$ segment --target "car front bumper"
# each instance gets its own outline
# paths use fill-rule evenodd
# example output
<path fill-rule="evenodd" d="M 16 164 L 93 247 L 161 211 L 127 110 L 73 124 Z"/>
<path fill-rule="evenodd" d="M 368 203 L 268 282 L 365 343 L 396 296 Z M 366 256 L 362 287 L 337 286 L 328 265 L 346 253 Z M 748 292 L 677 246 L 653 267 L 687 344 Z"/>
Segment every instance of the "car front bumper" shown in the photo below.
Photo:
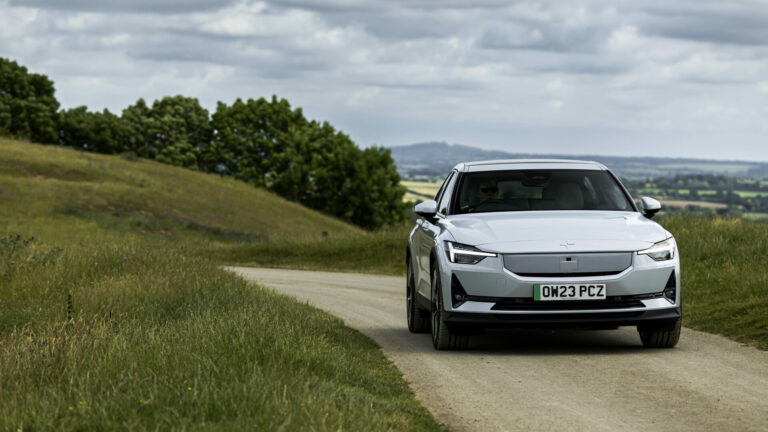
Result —
<path fill-rule="evenodd" d="M 608 327 L 671 322 L 681 317 L 682 311 L 680 297 L 680 272 L 678 256 L 671 260 L 658 262 L 645 255 L 633 254 L 631 265 L 617 274 L 602 276 L 574 277 L 524 277 L 514 273 L 505 268 L 502 255 L 492 258 L 487 258 L 476 264 L 455 264 L 441 256 L 441 279 L 444 298 L 445 320 L 450 323 L 461 324 L 475 324 L 487 327 L 590 327 L 601 326 Z M 605 284 L 607 300 L 584 301 L 580 300 L 551 302 L 533 301 L 533 285 L 538 284 Z M 462 301 L 453 301 L 457 281 L 466 294 Z M 662 293 L 672 286 L 675 294 L 673 300 Z"/>
<path fill-rule="evenodd" d="M 681 306 L 668 308 L 634 311 L 621 310 L 617 312 L 605 311 L 594 312 L 574 311 L 555 313 L 548 311 L 541 311 L 525 313 L 502 313 L 488 312 L 482 313 L 450 311 L 444 313 L 444 320 L 450 324 L 469 325 L 498 328 L 535 327 L 562 328 L 581 327 L 587 328 L 602 327 L 631 326 L 645 324 L 656 324 L 671 323 L 678 319 L 682 316 Z"/>

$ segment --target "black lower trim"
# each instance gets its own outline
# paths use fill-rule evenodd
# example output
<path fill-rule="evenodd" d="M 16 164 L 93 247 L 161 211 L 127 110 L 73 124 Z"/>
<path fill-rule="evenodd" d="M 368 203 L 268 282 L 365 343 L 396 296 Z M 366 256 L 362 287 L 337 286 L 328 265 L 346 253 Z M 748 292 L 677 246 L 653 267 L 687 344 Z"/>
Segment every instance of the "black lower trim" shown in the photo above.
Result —
<path fill-rule="evenodd" d="M 645 308 L 644 303 L 640 300 L 645 300 L 662 297 L 663 293 L 658 293 L 624 296 L 609 296 L 605 299 L 601 300 L 541 301 L 536 301 L 531 298 L 522 297 L 518 298 L 501 298 L 493 300 L 496 304 L 490 310 L 507 311 L 540 310 L 555 310 L 614 309 Z M 473 298 L 474 301 L 484 301 Z"/>
<path fill-rule="evenodd" d="M 683 315 L 680 307 L 666 309 L 642 311 L 612 312 L 578 313 L 554 313 L 516 314 L 449 312 L 444 312 L 444 321 L 454 324 L 466 324 L 479 325 L 485 327 L 503 327 L 507 328 L 524 327 L 583 327 L 606 326 L 628 326 L 642 324 L 652 324 L 668 322 L 673 322 Z"/>

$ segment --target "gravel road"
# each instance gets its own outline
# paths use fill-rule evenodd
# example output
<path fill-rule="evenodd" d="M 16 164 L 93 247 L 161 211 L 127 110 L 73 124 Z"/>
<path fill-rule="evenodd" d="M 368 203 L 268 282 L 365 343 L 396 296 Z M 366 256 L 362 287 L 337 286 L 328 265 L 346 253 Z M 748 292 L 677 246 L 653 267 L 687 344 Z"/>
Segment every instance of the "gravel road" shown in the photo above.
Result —
<path fill-rule="evenodd" d="M 229 268 L 247 279 L 308 302 L 343 319 L 346 324 L 374 339 L 402 372 L 417 396 L 439 421 L 454 430 L 490 431 L 501 430 L 552 431 L 768 431 L 768 353 L 713 335 L 684 329 L 677 348 L 664 350 L 644 350 L 634 328 L 603 331 L 560 331 L 538 330 L 492 332 L 473 339 L 471 349 L 463 352 L 434 352 L 429 334 L 412 334 L 405 328 L 405 278 L 341 273 L 249 268 Z"/>

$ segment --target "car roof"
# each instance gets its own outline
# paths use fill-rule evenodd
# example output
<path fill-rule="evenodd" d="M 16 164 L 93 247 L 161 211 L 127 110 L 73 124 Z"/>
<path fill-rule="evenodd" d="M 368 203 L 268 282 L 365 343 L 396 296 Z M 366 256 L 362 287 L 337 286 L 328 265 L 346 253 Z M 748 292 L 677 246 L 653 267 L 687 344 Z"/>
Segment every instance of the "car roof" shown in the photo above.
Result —
<path fill-rule="evenodd" d="M 588 170 L 608 170 L 605 166 L 599 163 L 592 161 L 557 159 L 510 159 L 506 160 L 496 160 L 465 162 L 457 164 L 454 168 L 460 172 L 476 172 L 489 171 L 533 169 L 565 169 Z"/>

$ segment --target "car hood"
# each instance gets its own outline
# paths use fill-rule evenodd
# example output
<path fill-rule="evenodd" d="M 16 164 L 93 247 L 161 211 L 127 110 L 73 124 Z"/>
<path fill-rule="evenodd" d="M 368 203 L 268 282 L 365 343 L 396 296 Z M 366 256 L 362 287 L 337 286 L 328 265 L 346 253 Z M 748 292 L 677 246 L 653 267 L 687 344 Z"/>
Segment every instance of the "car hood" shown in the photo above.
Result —
<path fill-rule="evenodd" d="M 457 242 L 480 247 L 490 252 L 505 253 L 583 252 L 612 251 L 632 251 L 644 249 L 672 235 L 656 223 L 635 212 L 591 211 L 526 211 L 524 212 L 500 212 L 476 214 L 453 215 L 445 219 L 446 229 Z"/>

